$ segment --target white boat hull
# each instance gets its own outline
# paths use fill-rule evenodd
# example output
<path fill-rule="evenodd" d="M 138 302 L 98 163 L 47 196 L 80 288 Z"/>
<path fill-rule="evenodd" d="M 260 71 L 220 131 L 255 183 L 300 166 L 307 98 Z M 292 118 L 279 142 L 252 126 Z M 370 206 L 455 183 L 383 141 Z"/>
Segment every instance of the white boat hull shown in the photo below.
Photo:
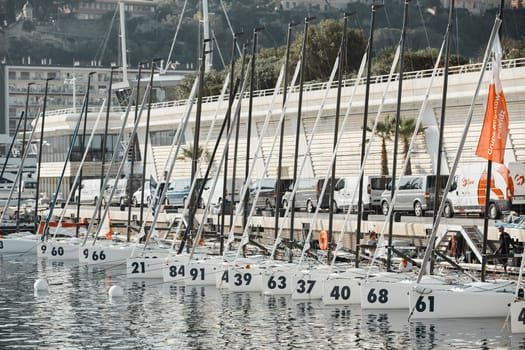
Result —
<path fill-rule="evenodd" d="M 187 275 L 187 270 L 189 259 L 189 255 L 177 255 L 168 257 L 165 262 L 162 269 L 162 277 L 164 282 L 175 283 L 184 283 Z"/>
<path fill-rule="evenodd" d="M 130 258 L 134 248 L 132 245 L 126 244 L 118 245 L 120 244 L 112 244 L 102 243 L 94 245 L 90 244 L 79 247 L 78 254 L 80 264 L 91 265 L 97 265 L 112 264 L 125 263 L 128 258 Z"/>
<path fill-rule="evenodd" d="M 371 279 L 361 284 L 361 309 L 409 309 L 408 293 L 414 284 L 414 282 L 410 280 L 386 281 L 375 280 Z"/>
<path fill-rule="evenodd" d="M 518 300 L 512 302 L 510 306 L 510 313 L 511 333 L 525 333 L 525 300 Z"/>
<path fill-rule="evenodd" d="M 318 269 L 309 269 L 296 272 L 293 277 L 292 280 L 293 287 L 292 300 L 307 300 L 322 299 L 324 288 L 324 283 L 327 278 L 328 274 L 328 270 L 324 268 Z"/>
<path fill-rule="evenodd" d="M 78 251 L 80 245 L 80 241 L 74 238 L 70 239 L 60 240 L 54 240 L 46 242 L 46 246 L 47 248 L 45 253 L 48 261 L 64 261 L 79 260 Z"/>
<path fill-rule="evenodd" d="M 126 259 L 126 268 L 127 278 L 132 279 L 163 279 L 163 272 L 168 254 L 168 250 L 153 250 L 151 251 L 146 251 L 139 256 Z"/>
<path fill-rule="evenodd" d="M 296 265 L 289 264 L 287 265 L 279 265 L 267 266 L 263 269 L 262 278 L 262 293 L 266 295 L 291 295 L 293 292 L 293 277 L 297 269 Z"/>
<path fill-rule="evenodd" d="M 228 287 L 231 292 L 262 292 L 262 277 L 263 271 L 257 265 L 245 264 L 229 266 L 228 272 L 229 280 Z"/>
<path fill-rule="evenodd" d="M 346 272 L 344 273 L 334 273 L 329 276 L 327 280 L 324 281 L 324 286 L 322 300 L 325 305 L 344 305 L 361 304 L 361 285 L 364 281 L 364 274 L 358 274 L 350 272 Z"/>
<path fill-rule="evenodd" d="M 509 312 L 509 307 L 512 302 L 514 297 L 515 285 L 510 282 L 506 283 L 506 287 L 490 282 L 480 282 L 471 287 L 457 287 L 446 289 L 439 288 L 435 289 L 418 287 L 411 290 L 409 299 L 412 319 L 467 318 L 477 318 L 506 317 Z"/>
<path fill-rule="evenodd" d="M 200 260 L 191 260 L 187 267 L 187 277 L 185 280 L 185 284 L 190 286 L 209 285 L 215 285 L 218 274 L 222 265 L 222 259 L 212 259 Z"/>
<path fill-rule="evenodd" d="M 14 255 L 12 254 L 23 255 L 34 256 L 38 250 L 40 246 L 41 241 L 38 237 L 33 235 L 35 237 L 8 237 L 10 236 L 0 238 L 0 255 Z"/>
<path fill-rule="evenodd" d="M 217 289 L 228 289 L 229 287 L 229 267 L 228 269 L 229 264 L 225 262 L 222 263 L 222 264 L 218 266 L 218 269 L 216 273 L 216 280 L 215 285 Z"/>

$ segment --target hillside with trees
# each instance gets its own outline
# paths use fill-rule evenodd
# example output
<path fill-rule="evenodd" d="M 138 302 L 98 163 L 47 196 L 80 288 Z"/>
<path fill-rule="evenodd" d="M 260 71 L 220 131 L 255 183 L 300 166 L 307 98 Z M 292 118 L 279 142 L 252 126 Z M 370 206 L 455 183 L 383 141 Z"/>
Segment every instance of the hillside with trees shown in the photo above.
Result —
<path fill-rule="evenodd" d="M 296 8 L 292 11 L 283 11 L 275 0 L 209 0 L 214 43 L 213 65 L 218 79 L 230 60 L 232 37 L 232 31 L 245 33 L 239 40 L 240 47 L 251 39 L 254 26 L 266 28 L 259 33 L 258 88 L 273 87 L 284 53 L 288 23 L 295 22 L 292 50 L 292 63 L 297 61 L 301 44 L 304 19 L 309 14 L 317 17 L 311 24 L 309 51 L 310 59 L 307 80 L 326 80 L 338 49 L 342 30 L 342 12 L 339 8 L 322 11 L 316 9 Z M 44 58 L 60 65 L 72 65 L 75 60 L 86 66 L 92 61 L 107 67 L 112 62 L 118 62 L 120 56 L 118 12 L 110 11 L 97 20 L 82 21 L 75 19 L 73 13 L 65 13 L 61 9 L 75 7 L 79 0 L 62 1 L 56 0 L 30 0 L 34 7 L 34 21 L 15 20 L 12 14 L 17 14 L 27 0 L 14 0 L 9 2 L 11 8 L 8 26 L 0 29 L 0 56 L 8 64 L 20 64 L 28 56 L 37 64 Z M 171 61 L 179 61 L 183 67 L 197 68 L 202 35 L 200 27 L 201 17 L 200 0 L 190 0 L 182 14 L 184 0 L 159 0 L 156 10 L 152 15 L 126 18 L 127 51 L 129 66 L 136 67 L 138 62 L 156 57 L 167 58 L 181 15 L 182 19 Z M 408 52 L 405 58 L 407 70 L 430 68 L 443 39 L 449 10 L 439 7 L 440 0 L 419 0 L 410 3 L 408 30 L 406 38 Z M 495 17 L 496 10 L 490 11 L 481 16 L 474 16 L 459 8 L 455 19 L 452 65 L 473 61 L 479 61 Z M 374 43 L 375 55 L 374 73 L 379 74 L 389 70 L 393 49 L 399 40 L 403 9 L 402 2 L 394 1 L 377 11 Z M 347 9 L 355 13 L 349 17 L 349 42 L 347 74 L 354 75 L 365 47 L 370 27 L 370 6 L 351 2 Z M 517 9 L 504 12 L 503 42 L 508 57 L 525 56 L 525 9 Z"/>

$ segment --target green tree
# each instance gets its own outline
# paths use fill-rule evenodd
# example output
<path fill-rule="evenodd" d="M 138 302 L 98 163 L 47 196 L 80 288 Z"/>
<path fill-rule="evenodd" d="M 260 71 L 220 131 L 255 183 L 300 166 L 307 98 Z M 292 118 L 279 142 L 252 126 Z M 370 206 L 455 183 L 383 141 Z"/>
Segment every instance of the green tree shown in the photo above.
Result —
<path fill-rule="evenodd" d="M 408 155 L 409 145 L 410 140 L 415 131 L 418 135 L 423 132 L 423 128 L 419 127 L 417 131 L 415 130 L 416 124 L 416 118 L 401 118 L 400 120 L 398 134 L 402 141 L 403 145 L 403 151 L 404 159 L 406 160 Z M 411 160 L 408 158 L 406 170 L 405 175 L 412 175 Z"/>
<path fill-rule="evenodd" d="M 185 146 L 184 145 L 181 149 L 182 151 L 182 155 L 179 155 L 178 159 L 187 159 L 191 160 L 193 156 L 193 144 L 189 144 Z M 197 159 L 200 159 L 204 152 L 205 159 L 209 159 L 208 151 L 203 149 L 205 148 L 201 144 L 200 146 L 199 144 L 198 149 Z"/>
<path fill-rule="evenodd" d="M 394 129 L 394 118 L 387 116 L 384 121 L 378 121 L 375 131 L 375 134 L 381 138 L 381 175 L 385 176 L 389 175 L 388 162 L 388 156 L 386 146 L 386 141 L 391 139 Z M 370 126 L 368 129 L 371 130 Z"/>
<path fill-rule="evenodd" d="M 305 81 L 319 80 L 325 81 L 329 78 L 334 63 L 340 48 L 341 40 L 341 36 L 343 32 L 343 20 L 326 19 L 317 25 L 309 25 Z M 348 38 L 346 68 L 347 73 L 355 72 L 359 66 L 366 47 L 366 41 L 361 30 L 349 29 L 347 32 Z M 298 62 L 302 48 L 303 37 L 303 33 L 297 35 L 292 45 L 292 64 Z"/>
<path fill-rule="evenodd" d="M 439 51 L 434 48 L 426 49 L 416 51 L 406 50 L 404 56 L 404 72 L 432 69 L 434 68 Z M 389 74 L 395 53 L 394 48 L 389 48 L 382 51 L 374 61 L 372 69 L 374 75 L 384 75 Z M 468 63 L 468 60 L 459 55 L 451 55 L 449 62 L 450 66 L 463 65 Z M 440 66 L 444 66 L 444 57 L 441 57 Z M 396 70 L 397 72 L 399 69 L 399 64 Z"/>

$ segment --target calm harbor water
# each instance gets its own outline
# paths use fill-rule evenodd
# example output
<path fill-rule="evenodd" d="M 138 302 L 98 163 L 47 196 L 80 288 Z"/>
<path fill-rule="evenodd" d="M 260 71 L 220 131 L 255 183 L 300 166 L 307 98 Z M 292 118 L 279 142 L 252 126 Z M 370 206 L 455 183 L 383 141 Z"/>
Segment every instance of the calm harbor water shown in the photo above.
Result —
<path fill-rule="evenodd" d="M 127 280 L 124 266 L 93 268 L 72 263 L 51 263 L 28 258 L 0 257 L 0 349 L 270 349 L 495 349 L 525 349 L 525 335 L 512 335 L 504 325 L 505 319 L 417 321 L 408 323 L 406 311 L 365 312 L 358 306 L 341 307 L 327 306 L 320 301 L 299 302 L 283 296 L 264 296 L 257 293 L 232 293 L 211 287 L 197 287 L 163 283 L 159 280 Z M 33 285 L 35 279 L 44 277 L 50 281 L 49 293 L 34 294 Z M 124 298 L 111 301 L 106 291 L 113 285 L 124 287 Z"/>

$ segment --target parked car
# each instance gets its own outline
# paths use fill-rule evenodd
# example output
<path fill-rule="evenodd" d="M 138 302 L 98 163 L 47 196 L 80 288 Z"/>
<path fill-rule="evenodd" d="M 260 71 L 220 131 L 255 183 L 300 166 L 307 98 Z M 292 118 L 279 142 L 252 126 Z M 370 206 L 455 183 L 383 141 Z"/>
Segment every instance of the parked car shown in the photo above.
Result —
<path fill-rule="evenodd" d="M 302 178 L 297 180 L 298 186 L 295 195 L 295 209 L 298 210 L 305 209 L 309 212 L 314 212 L 318 202 L 318 180 L 314 178 Z M 283 197 L 283 207 L 285 208 L 291 205 L 291 195 L 293 191 L 294 185 L 292 182 L 289 186 Z"/>
<path fill-rule="evenodd" d="M 481 215 L 485 212 L 485 207 L 487 172 L 487 162 L 483 163 L 475 163 L 461 166 L 457 168 L 444 208 L 444 216 L 451 217 L 455 214 L 476 214 Z M 490 219 L 497 219 L 503 213 L 511 210 L 513 198 L 518 198 L 518 189 L 524 184 L 512 179 L 519 179 L 520 175 L 525 173 L 525 165 L 513 163 L 508 169 L 505 165 L 494 163 L 492 166 L 491 189 L 489 199 L 489 210 L 488 215 Z"/>
<path fill-rule="evenodd" d="M 144 201 L 143 205 L 148 206 L 152 205 L 151 204 L 151 187 L 150 182 L 148 179 L 141 188 L 139 188 L 133 193 L 132 198 L 132 205 L 135 207 L 139 207 L 141 203 L 142 195 L 143 190 L 144 192 Z"/>
<path fill-rule="evenodd" d="M 170 185 L 166 193 L 166 204 L 173 207 L 184 207 L 191 196 L 190 189 L 191 189 L 192 179 L 188 178 L 189 179 L 175 179 Z M 196 182 L 195 190 L 194 190 L 197 195 L 203 182 L 203 179 L 197 179 Z M 197 208 L 202 206 L 200 199 L 197 202 Z"/>
<path fill-rule="evenodd" d="M 212 187 L 214 179 L 209 179 L 204 186 L 201 199 L 203 207 L 209 204 L 210 206 L 214 207 L 218 207 L 222 202 L 224 183 L 222 177 L 219 177 L 213 192 L 212 191 Z M 232 207 L 232 179 L 228 177 L 227 181 L 227 185 L 225 203 L 228 207 L 228 211 L 231 211 Z M 235 190 L 233 196 L 233 202 L 238 203 L 241 190 L 244 183 L 244 179 L 240 178 L 235 178 Z"/>
<path fill-rule="evenodd" d="M 434 175 L 416 175 L 414 176 L 405 176 L 400 178 L 394 209 L 394 211 L 401 211 L 412 212 L 417 216 L 423 216 L 426 210 L 433 210 L 436 176 Z M 391 181 L 381 196 L 381 205 L 383 214 L 387 215 L 390 206 L 391 188 Z M 442 175 L 441 180 L 441 194 L 446 184 L 449 175 Z"/>
<path fill-rule="evenodd" d="M 366 182 L 365 182 L 367 190 L 370 200 L 370 209 L 376 213 L 379 213 L 381 210 L 381 196 L 388 184 L 391 180 L 391 176 L 384 176 L 373 175 L 365 177 Z"/>
<path fill-rule="evenodd" d="M 128 204 L 128 199 L 130 192 L 133 194 L 140 185 L 141 177 L 142 176 L 138 175 L 131 180 L 126 177 L 122 177 L 117 182 L 116 179 L 110 179 L 104 191 L 104 200 L 107 205 L 119 205 L 122 211 Z M 110 198 L 111 193 L 115 184 L 116 182 L 116 188 L 114 193 L 112 197 Z"/>
<path fill-rule="evenodd" d="M 256 209 L 270 209 L 275 207 L 276 188 L 277 180 L 270 178 L 261 179 L 253 180 L 250 185 L 248 202 L 250 207 L 254 204 Z M 257 201 L 253 202 L 258 192 Z"/>
<path fill-rule="evenodd" d="M 358 196 L 356 192 L 359 185 L 359 176 L 353 176 L 349 177 L 335 178 L 334 194 L 334 210 L 336 212 L 342 209 L 346 210 L 351 206 L 352 211 L 357 211 Z M 363 211 L 367 211 L 378 212 L 381 207 L 381 196 L 391 178 L 387 176 L 363 175 L 363 188 L 362 195 Z M 320 202 L 321 209 L 329 209 L 329 199 L 332 181 L 330 181 L 327 186 L 323 198 Z M 324 179 L 320 179 L 318 185 L 319 196 L 324 183 Z"/>
<path fill-rule="evenodd" d="M 39 205 L 42 206 L 47 206 L 49 207 L 54 200 L 55 196 L 54 192 L 53 195 L 51 199 L 49 197 L 46 192 L 41 192 L 39 198 Z M 60 191 L 60 193 L 58 193 L 57 199 L 55 203 L 55 207 L 59 207 L 64 208 L 65 206 L 65 200 L 63 195 Z"/>
<path fill-rule="evenodd" d="M 356 211 L 359 198 L 357 192 L 359 188 L 359 176 L 353 176 L 351 177 L 343 177 L 338 179 L 336 178 L 334 189 L 333 204 L 334 212 L 338 212 L 340 210 L 349 210 Z M 363 210 L 370 210 L 370 198 L 367 189 L 368 176 L 363 177 L 363 187 L 362 196 Z M 322 203 L 321 208 L 329 208 L 330 181 L 329 184 L 326 188 Z M 319 192 L 321 192 L 323 181 L 319 185 Z"/>
<path fill-rule="evenodd" d="M 101 179 L 83 179 L 81 185 L 80 195 L 80 199 L 81 203 L 90 204 L 95 205 L 101 193 Z M 79 191 L 77 186 L 74 195 L 74 199 L 75 203 L 79 203 Z"/>

